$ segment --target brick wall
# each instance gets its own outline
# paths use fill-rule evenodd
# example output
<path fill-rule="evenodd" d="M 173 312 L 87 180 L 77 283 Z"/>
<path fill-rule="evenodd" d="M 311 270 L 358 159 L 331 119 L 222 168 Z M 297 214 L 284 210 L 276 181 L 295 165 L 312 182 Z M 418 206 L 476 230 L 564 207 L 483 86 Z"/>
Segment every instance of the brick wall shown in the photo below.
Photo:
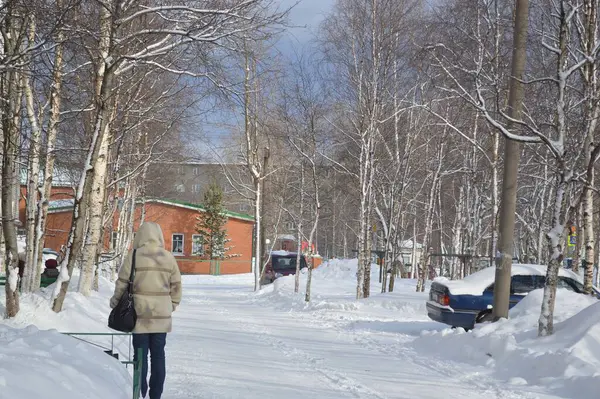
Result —
<path fill-rule="evenodd" d="M 196 232 L 195 227 L 197 222 L 196 218 L 200 213 L 196 210 L 167 204 L 148 202 L 146 206 L 146 220 L 155 222 L 161 225 L 165 239 L 165 249 L 172 251 L 172 234 L 184 234 L 184 252 L 182 256 L 176 256 L 182 272 L 190 274 L 208 274 L 210 267 L 206 257 L 192 257 L 192 237 Z M 227 237 L 232 240 L 227 245 L 233 248 L 227 253 L 237 255 L 230 260 L 221 262 L 221 274 L 246 273 L 251 272 L 253 222 L 239 219 L 229 218 L 226 225 Z M 136 220 L 140 221 L 141 208 L 137 210 Z M 136 230 L 139 222 L 135 226 Z"/>
<path fill-rule="evenodd" d="M 44 245 L 45 248 L 50 248 L 56 251 L 60 251 L 62 245 L 66 245 L 72 222 L 72 211 L 63 211 L 56 213 L 49 213 L 47 220 L 46 231 Z"/>
<path fill-rule="evenodd" d="M 52 187 L 51 190 L 50 200 L 56 200 L 73 199 L 75 192 L 73 188 L 69 187 Z M 25 224 L 26 214 L 26 195 L 27 191 L 26 186 L 20 186 L 19 209 L 19 219 L 21 223 Z"/>
<path fill-rule="evenodd" d="M 148 202 L 146 206 L 146 221 L 151 221 L 160 224 L 165 238 L 165 249 L 172 252 L 172 234 L 184 234 L 184 255 L 176 255 L 181 272 L 188 274 L 208 274 L 211 270 L 210 261 L 204 257 L 192 256 L 192 236 L 196 233 L 195 229 L 198 210 L 160 203 Z M 226 228 L 228 236 L 231 240 L 227 245 L 233 247 L 228 254 L 240 255 L 227 260 L 219 261 L 220 274 L 226 274 L 247 273 L 251 272 L 253 221 L 231 218 L 227 220 Z M 72 211 L 49 213 L 46 234 L 45 247 L 51 248 L 58 251 L 62 245 L 66 244 L 72 219 Z M 134 230 L 138 229 L 141 213 L 141 207 L 137 208 L 135 217 Z M 110 248 L 110 231 L 105 231 L 105 251 Z M 118 220 L 118 215 L 115 215 L 114 221 Z"/>

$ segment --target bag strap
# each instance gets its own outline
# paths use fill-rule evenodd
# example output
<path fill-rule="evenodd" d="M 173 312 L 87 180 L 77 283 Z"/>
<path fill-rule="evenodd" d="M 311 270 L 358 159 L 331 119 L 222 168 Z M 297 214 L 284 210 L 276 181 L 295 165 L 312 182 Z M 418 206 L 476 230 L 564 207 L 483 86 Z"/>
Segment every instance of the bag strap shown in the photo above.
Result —
<path fill-rule="evenodd" d="M 133 283 L 135 276 L 136 253 L 136 249 L 133 250 L 132 258 L 132 262 L 130 276 L 128 284 L 128 291 L 131 295 L 133 292 Z"/>

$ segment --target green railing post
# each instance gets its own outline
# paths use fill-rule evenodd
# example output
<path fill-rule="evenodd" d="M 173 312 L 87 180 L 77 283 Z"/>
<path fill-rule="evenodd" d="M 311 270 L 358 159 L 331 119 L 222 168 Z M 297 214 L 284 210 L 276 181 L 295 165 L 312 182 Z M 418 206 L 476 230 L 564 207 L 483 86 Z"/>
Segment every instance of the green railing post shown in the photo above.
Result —
<path fill-rule="evenodd" d="M 140 399 L 141 383 L 143 349 L 138 347 L 137 352 L 137 360 L 134 364 L 133 383 L 133 399 Z"/>

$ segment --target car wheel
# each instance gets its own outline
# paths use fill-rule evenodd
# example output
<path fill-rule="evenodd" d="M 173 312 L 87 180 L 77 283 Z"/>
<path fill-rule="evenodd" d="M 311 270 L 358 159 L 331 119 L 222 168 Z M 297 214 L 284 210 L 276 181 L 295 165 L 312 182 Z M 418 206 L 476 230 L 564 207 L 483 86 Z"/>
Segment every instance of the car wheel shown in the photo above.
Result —
<path fill-rule="evenodd" d="M 480 312 L 477 316 L 475 321 L 477 322 L 475 323 L 482 323 L 490 321 L 490 322 L 493 321 L 493 314 L 491 309 L 487 309 L 487 310 Z"/>

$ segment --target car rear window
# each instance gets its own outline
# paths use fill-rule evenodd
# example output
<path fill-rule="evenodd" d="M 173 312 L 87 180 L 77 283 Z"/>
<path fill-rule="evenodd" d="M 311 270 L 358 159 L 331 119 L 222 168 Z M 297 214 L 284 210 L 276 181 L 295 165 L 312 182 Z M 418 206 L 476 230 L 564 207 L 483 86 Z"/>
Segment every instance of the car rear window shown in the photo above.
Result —
<path fill-rule="evenodd" d="M 272 256 L 272 266 L 273 270 L 287 270 L 296 268 L 296 256 L 290 257 L 286 257 Z M 306 267 L 306 263 L 304 259 L 305 258 L 301 258 L 301 268 Z"/>

